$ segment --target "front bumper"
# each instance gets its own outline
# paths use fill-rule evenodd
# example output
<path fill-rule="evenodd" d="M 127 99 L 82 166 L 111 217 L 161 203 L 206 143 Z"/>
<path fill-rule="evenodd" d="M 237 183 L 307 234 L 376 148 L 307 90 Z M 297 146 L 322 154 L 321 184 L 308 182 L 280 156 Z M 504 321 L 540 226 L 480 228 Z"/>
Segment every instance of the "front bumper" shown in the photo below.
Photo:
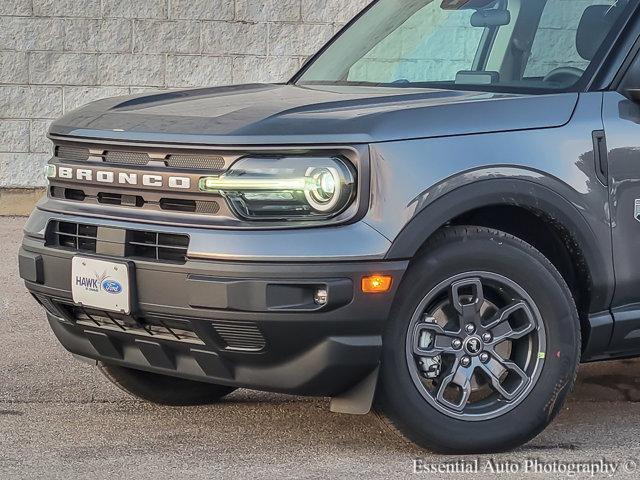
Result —
<path fill-rule="evenodd" d="M 59 340 L 67 350 L 80 356 L 142 370 L 213 383 L 294 394 L 336 396 L 357 383 L 378 365 L 381 347 L 381 335 L 397 289 L 408 262 L 337 261 L 318 263 L 282 262 L 230 262 L 188 258 L 182 265 L 130 259 L 134 270 L 135 310 L 130 317 L 123 318 L 73 305 L 71 291 L 71 259 L 78 253 L 47 247 L 43 239 L 32 236 L 27 232 L 20 253 L 20 271 L 28 289 L 46 309 L 50 325 Z M 374 273 L 391 274 L 394 279 L 391 291 L 383 294 L 367 295 L 359 291 L 361 277 Z M 327 306 L 319 307 L 309 300 L 318 287 L 328 288 L 329 295 Z M 100 256 L 118 261 L 124 258 Z M 185 332 L 177 335 L 169 332 Z"/>

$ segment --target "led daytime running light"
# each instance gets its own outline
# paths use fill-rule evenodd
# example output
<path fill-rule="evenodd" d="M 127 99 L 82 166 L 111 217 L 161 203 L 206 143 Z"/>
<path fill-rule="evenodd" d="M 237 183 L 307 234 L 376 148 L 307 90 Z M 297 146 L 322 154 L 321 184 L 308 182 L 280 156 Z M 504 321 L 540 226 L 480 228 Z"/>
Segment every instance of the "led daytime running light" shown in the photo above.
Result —
<path fill-rule="evenodd" d="M 304 191 L 311 190 L 317 187 L 317 182 L 313 179 L 308 177 L 285 179 L 275 179 L 271 178 L 257 179 L 245 179 L 234 177 L 202 177 L 199 182 L 199 186 L 201 191 L 250 191 L 286 191 L 290 190 L 299 191 Z"/>

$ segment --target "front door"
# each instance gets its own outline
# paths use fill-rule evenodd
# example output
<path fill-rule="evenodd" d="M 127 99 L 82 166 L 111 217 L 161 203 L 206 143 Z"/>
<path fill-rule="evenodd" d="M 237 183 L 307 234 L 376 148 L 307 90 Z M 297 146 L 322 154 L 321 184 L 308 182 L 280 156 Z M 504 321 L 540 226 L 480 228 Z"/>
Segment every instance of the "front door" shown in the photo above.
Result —
<path fill-rule="evenodd" d="M 615 324 L 611 345 L 618 353 L 637 353 L 640 349 L 640 102 L 633 101 L 618 92 L 606 92 L 603 97 L 603 122 L 605 126 L 608 162 L 604 165 L 608 170 L 609 204 L 607 208 L 610 217 L 616 285 L 612 306 Z M 640 75 L 636 82 L 640 87 Z"/>

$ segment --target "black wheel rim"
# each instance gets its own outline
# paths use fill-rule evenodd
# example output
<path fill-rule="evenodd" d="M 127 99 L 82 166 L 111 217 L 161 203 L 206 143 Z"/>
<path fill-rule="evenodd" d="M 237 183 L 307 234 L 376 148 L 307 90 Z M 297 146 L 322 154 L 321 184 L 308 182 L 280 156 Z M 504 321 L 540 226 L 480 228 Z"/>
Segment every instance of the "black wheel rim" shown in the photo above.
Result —
<path fill-rule="evenodd" d="M 529 295 L 515 282 L 501 275 L 488 272 L 469 272 L 451 277 L 433 288 L 423 299 L 414 312 L 406 335 L 406 357 L 411 378 L 420 393 L 429 404 L 448 416 L 469 421 L 488 420 L 505 414 L 523 401 L 535 385 L 542 370 L 546 353 L 545 328 L 539 310 Z"/>

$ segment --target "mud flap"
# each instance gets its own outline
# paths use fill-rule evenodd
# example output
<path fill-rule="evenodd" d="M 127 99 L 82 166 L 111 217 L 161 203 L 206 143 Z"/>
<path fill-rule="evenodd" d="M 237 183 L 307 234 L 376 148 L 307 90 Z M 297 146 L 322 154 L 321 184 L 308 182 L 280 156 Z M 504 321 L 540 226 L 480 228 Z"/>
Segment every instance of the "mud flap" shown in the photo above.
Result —
<path fill-rule="evenodd" d="M 337 413 L 357 415 L 365 415 L 369 413 L 371 409 L 378 380 L 379 372 L 379 367 L 376 367 L 372 372 L 361 381 L 353 387 L 340 395 L 331 399 L 330 406 L 331 412 Z"/>

